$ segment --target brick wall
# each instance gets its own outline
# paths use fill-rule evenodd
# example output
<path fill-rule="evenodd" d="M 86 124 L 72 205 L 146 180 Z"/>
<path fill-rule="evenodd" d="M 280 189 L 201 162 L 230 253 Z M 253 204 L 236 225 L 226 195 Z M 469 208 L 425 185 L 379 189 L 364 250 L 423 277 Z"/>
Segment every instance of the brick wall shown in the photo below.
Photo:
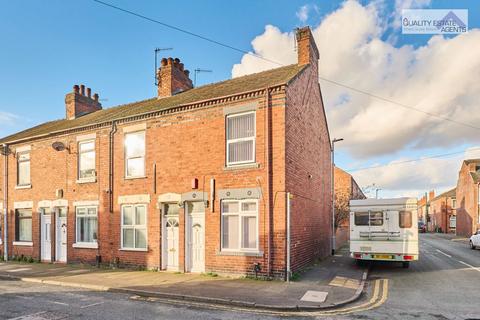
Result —
<path fill-rule="evenodd" d="M 456 225 L 456 231 L 457 235 L 469 237 L 478 229 L 480 228 L 478 213 L 478 185 L 473 180 L 469 172 L 475 172 L 475 163 L 469 165 L 468 163 L 464 162 L 460 170 L 458 179 L 456 192 L 457 206 L 456 214 L 457 218 Z"/>
<path fill-rule="evenodd" d="M 298 270 L 318 258 L 326 257 L 330 252 L 331 246 L 331 158 L 329 137 L 320 90 L 318 83 L 318 65 L 314 62 L 288 87 L 287 94 L 286 125 L 286 190 L 294 195 L 291 212 L 292 228 L 292 271 Z"/>

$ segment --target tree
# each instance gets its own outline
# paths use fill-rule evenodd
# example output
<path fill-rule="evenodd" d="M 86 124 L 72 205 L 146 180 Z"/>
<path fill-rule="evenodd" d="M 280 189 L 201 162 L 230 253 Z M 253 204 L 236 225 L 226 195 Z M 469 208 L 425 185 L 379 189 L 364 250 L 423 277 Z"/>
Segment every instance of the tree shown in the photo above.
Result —
<path fill-rule="evenodd" d="M 339 226 L 349 219 L 350 210 L 349 209 L 349 202 L 350 198 L 348 194 L 342 193 L 336 193 L 335 196 L 335 230 L 337 230 Z"/>

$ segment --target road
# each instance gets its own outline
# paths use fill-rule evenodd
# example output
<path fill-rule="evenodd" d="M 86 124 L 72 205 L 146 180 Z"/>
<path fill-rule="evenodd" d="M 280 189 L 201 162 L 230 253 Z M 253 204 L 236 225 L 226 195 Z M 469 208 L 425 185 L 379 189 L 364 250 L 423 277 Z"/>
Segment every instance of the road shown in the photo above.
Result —
<path fill-rule="evenodd" d="M 377 263 L 372 266 L 370 278 L 389 278 L 389 291 L 387 301 L 379 308 L 364 313 L 360 313 L 350 316 L 354 319 L 454 319 L 480 319 L 480 250 L 471 250 L 465 241 L 451 241 L 443 235 L 429 234 L 420 234 L 420 260 L 412 263 L 409 269 L 403 269 L 397 265 L 382 263 Z"/>
<path fill-rule="evenodd" d="M 411 264 L 410 269 L 403 269 L 397 264 L 377 263 L 372 266 L 370 279 L 388 279 L 388 298 L 380 307 L 366 311 L 341 315 L 314 316 L 319 319 L 480 319 L 479 289 L 480 285 L 480 250 L 471 251 L 464 242 L 451 241 L 440 235 L 428 234 L 420 236 L 420 261 Z M 208 309 L 184 305 L 171 304 L 158 301 L 153 302 L 133 299 L 129 295 L 104 292 L 94 292 L 86 290 L 14 281 L 0 280 L 0 319 L 44 320 L 49 319 L 206 319 L 277 319 L 277 316 L 260 315 L 249 312 Z"/>

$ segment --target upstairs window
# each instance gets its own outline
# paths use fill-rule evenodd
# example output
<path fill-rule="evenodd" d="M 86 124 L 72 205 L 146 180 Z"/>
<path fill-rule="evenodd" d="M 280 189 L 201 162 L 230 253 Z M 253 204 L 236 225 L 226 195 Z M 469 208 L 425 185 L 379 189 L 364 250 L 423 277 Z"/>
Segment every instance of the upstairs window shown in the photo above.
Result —
<path fill-rule="evenodd" d="M 30 185 L 31 181 L 30 180 L 30 153 L 28 152 L 22 152 L 17 154 L 17 185 L 20 186 L 26 186 Z"/>
<path fill-rule="evenodd" d="M 145 177 L 145 131 L 139 131 L 125 134 L 125 176 L 128 178 L 141 177 Z"/>
<path fill-rule="evenodd" d="M 249 113 L 236 114 L 227 116 L 226 131 L 226 135 L 227 139 L 226 144 L 226 150 L 227 166 L 250 163 L 255 162 L 255 112 L 247 112 Z"/>
<path fill-rule="evenodd" d="M 79 169 L 78 175 L 79 179 L 87 179 L 94 178 L 96 174 L 95 173 L 95 141 L 86 141 L 84 142 L 80 142 L 79 145 L 78 165 Z"/>

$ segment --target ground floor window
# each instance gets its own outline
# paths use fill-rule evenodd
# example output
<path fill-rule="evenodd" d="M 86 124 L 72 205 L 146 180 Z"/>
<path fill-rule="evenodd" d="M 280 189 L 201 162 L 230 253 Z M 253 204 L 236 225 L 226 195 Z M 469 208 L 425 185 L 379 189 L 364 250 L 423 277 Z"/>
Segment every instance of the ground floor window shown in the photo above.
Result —
<path fill-rule="evenodd" d="M 21 241 L 30 242 L 32 241 L 32 209 L 16 209 L 15 214 L 16 221 L 15 236 L 15 240 L 21 242 Z"/>
<path fill-rule="evenodd" d="M 258 250 L 258 200 L 224 200 L 221 207 L 222 217 L 221 245 L 223 250 Z"/>
<path fill-rule="evenodd" d="M 122 249 L 147 249 L 147 229 L 146 225 L 147 215 L 147 209 L 146 205 L 126 205 L 122 206 L 121 229 L 122 245 Z"/>
<path fill-rule="evenodd" d="M 94 207 L 88 206 L 90 207 L 76 207 L 76 243 L 97 243 L 97 228 L 98 212 L 97 207 L 93 206 Z"/>

